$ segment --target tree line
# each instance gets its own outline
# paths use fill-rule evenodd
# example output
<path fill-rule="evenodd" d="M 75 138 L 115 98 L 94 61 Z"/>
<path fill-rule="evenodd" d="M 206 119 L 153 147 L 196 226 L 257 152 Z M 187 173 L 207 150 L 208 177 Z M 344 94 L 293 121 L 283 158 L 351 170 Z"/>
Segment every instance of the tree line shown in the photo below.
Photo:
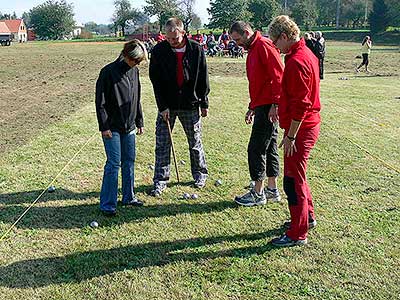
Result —
<path fill-rule="evenodd" d="M 300 25 L 306 28 L 314 26 L 333 26 L 337 28 L 346 27 L 357 28 L 369 25 L 373 33 L 385 31 L 389 26 L 400 27 L 400 0 L 395 0 L 211 0 L 208 10 L 210 17 L 209 22 L 206 26 L 211 29 L 228 29 L 231 23 L 236 20 L 249 21 L 255 28 L 260 29 L 268 25 L 275 15 L 288 14 Z M 142 10 L 133 8 L 130 0 L 114 0 L 114 6 L 115 10 L 110 20 L 111 24 L 106 25 L 90 22 L 84 25 L 87 31 L 97 31 L 101 33 L 112 31 L 121 31 L 124 36 L 128 28 L 138 28 L 149 22 L 151 17 L 156 18 L 161 30 L 164 23 L 172 16 L 177 16 L 182 19 L 186 30 L 190 29 L 199 29 L 202 25 L 201 20 L 195 11 L 195 0 L 146 0 L 145 5 Z M 73 6 L 64 0 L 48 0 L 21 15 L 27 26 L 34 29 L 37 35 L 43 38 L 58 39 L 67 35 L 72 31 L 75 24 Z M 0 19 L 17 19 L 16 14 L 4 14 L 0 14 Z"/>

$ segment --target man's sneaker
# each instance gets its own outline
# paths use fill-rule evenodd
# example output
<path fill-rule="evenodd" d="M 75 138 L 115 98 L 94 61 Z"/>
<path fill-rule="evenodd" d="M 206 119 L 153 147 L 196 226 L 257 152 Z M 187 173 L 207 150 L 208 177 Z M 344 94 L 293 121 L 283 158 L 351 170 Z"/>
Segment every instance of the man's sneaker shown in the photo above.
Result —
<path fill-rule="evenodd" d="M 116 212 L 115 210 L 113 211 L 108 211 L 102 210 L 101 212 L 104 216 L 108 217 L 112 217 L 116 216 Z"/>
<path fill-rule="evenodd" d="M 248 207 L 262 205 L 266 204 L 267 201 L 263 190 L 261 195 L 257 193 L 253 188 L 249 192 L 241 196 L 236 196 L 235 198 L 235 202 L 240 205 Z"/>
<path fill-rule="evenodd" d="M 276 246 L 277 247 L 289 247 L 299 245 L 306 245 L 307 243 L 307 238 L 303 240 L 293 240 L 290 238 L 285 234 L 280 237 L 276 238 L 271 241 L 272 245 Z"/>
<path fill-rule="evenodd" d="M 140 200 L 135 197 L 133 199 L 128 202 L 122 202 L 122 205 L 125 206 L 132 206 L 139 207 L 144 205 L 144 202 Z"/>
<path fill-rule="evenodd" d="M 198 178 L 200 179 L 196 179 L 194 183 L 194 187 L 200 189 L 204 188 L 204 187 L 206 183 L 206 179 L 204 178 Z"/>
<path fill-rule="evenodd" d="M 267 201 L 278 202 L 281 200 L 281 197 L 278 189 L 270 190 L 272 189 L 266 188 L 264 190 L 265 196 L 267 200 Z"/>
<path fill-rule="evenodd" d="M 309 220 L 308 227 L 308 229 L 312 229 L 316 227 L 317 225 L 317 221 L 315 220 Z M 283 227 L 287 229 L 289 229 L 291 225 L 291 221 L 286 221 L 285 223 L 284 221 Z"/>
<path fill-rule="evenodd" d="M 150 195 L 154 197 L 160 197 L 162 193 L 167 187 L 167 185 L 163 183 L 162 184 L 160 183 L 156 183 L 153 188 L 150 192 Z"/>

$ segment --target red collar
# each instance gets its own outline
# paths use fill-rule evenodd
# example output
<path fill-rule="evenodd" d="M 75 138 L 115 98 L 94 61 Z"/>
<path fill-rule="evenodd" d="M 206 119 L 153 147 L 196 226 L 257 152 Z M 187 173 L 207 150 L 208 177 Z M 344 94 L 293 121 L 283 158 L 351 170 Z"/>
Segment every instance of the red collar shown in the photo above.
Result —
<path fill-rule="evenodd" d="M 293 53 L 297 52 L 297 50 L 302 48 L 305 47 L 305 42 L 304 38 L 301 38 L 300 40 L 292 45 L 289 50 L 286 54 L 288 56 L 292 55 Z"/>
<path fill-rule="evenodd" d="M 261 39 L 262 36 L 260 32 L 259 31 L 255 31 L 254 34 L 254 39 L 249 47 L 249 50 L 251 50 L 254 46 L 257 41 Z"/>

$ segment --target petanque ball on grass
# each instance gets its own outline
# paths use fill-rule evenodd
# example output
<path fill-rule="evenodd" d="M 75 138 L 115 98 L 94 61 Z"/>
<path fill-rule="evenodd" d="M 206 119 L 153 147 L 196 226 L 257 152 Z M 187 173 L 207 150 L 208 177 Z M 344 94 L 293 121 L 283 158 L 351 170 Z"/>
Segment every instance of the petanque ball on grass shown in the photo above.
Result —
<path fill-rule="evenodd" d="M 222 181 L 223 180 L 220 179 L 216 180 L 215 185 L 215 186 L 219 186 L 222 185 Z"/>
<path fill-rule="evenodd" d="M 192 194 L 191 197 L 191 199 L 198 199 L 199 198 L 198 194 Z"/>
<path fill-rule="evenodd" d="M 52 193 L 56 190 L 54 186 L 50 186 L 49 188 L 48 186 L 48 192 L 51 193 Z"/>
<path fill-rule="evenodd" d="M 94 221 L 93 220 L 90 224 L 90 227 L 95 228 L 97 228 L 99 226 L 98 222 Z"/>
<path fill-rule="evenodd" d="M 183 194 L 183 199 L 190 199 L 191 198 L 190 194 L 186 193 Z"/>

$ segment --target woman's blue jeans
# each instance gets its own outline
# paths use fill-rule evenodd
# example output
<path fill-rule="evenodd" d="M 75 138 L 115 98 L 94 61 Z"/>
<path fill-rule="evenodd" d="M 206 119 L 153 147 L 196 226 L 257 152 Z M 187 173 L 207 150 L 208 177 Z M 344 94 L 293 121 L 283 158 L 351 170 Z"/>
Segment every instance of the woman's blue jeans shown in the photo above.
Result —
<path fill-rule="evenodd" d="M 103 141 L 107 158 L 107 160 L 104 168 L 104 172 L 100 196 L 100 207 L 101 211 L 114 212 L 117 206 L 118 184 L 118 177 L 120 165 L 122 170 L 122 202 L 126 203 L 134 199 L 134 173 L 135 151 L 135 131 L 131 131 L 130 133 L 125 133 L 112 132 L 112 138 L 103 138 Z"/>

